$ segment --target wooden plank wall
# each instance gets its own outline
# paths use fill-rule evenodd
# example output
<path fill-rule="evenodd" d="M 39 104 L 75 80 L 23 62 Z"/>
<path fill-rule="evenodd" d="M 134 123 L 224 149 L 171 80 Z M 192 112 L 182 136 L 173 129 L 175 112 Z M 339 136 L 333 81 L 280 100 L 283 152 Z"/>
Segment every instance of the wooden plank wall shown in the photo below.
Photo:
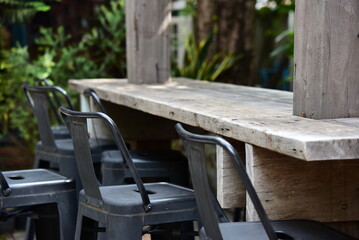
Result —
<path fill-rule="evenodd" d="M 126 0 L 126 32 L 127 66 L 127 77 L 129 82 L 137 84 L 148 83 L 163 83 L 170 80 L 170 52 L 169 29 L 171 18 L 171 0 Z"/>
<path fill-rule="evenodd" d="M 316 119 L 320 119 L 354 117 L 359 117 L 359 4 L 359 0 L 316 0 L 312 1 L 304 0 L 296 0 L 295 50 L 294 89 L 294 114 L 300 116 Z"/>

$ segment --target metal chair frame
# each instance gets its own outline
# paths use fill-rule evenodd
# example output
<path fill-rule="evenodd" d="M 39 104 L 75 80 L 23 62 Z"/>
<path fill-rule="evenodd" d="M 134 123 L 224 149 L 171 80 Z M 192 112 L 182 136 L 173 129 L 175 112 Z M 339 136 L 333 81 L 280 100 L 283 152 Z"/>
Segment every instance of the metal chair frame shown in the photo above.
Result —
<path fill-rule="evenodd" d="M 106 239 L 141 239 L 142 233 L 142 227 L 148 225 L 198 220 L 197 208 L 192 190 L 167 183 L 151 183 L 143 184 L 138 172 L 124 141 L 116 125 L 110 117 L 103 113 L 97 112 L 79 112 L 60 107 L 60 111 L 73 139 L 75 154 L 79 172 L 84 188 L 80 193 L 78 219 L 77 217 L 76 239 L 80 239 L 84 216 L 106 225 Z M 100 119 L 104 121 L 109 128 L 115 142 L 123 157 L 135 183 L 135 184 L 120 185 L 114 186 L 101 186 L 96 179 L 93 167 L 91 154 L 86 136 L 87 124 L 87 119 Z"/>
<path fill-rule="evenodd" d="M 5 220 L 11 217 L 18 216 L 18 214 L 29 213 L 30 211 L 30 216 L 36 216 L 35 222 L 37 239 L 57 239 L 68 240 L 73 239 L 75 231 L 74 223 L 76 218 L 76 211 L 77 207 L 75 203 L 76 199 L 75 185 L 74 181 L 52 171 L 44 169 L 31 169 L 29 170 L 5 171 L 0 173 L 0 184 L 1 188 L 0 203 L 2 214 Z M 55 216 L 58 216 L 60 226 L 56 226 L 58 221 L 52 221 L 53 217 L 48 208 L 50 204 L 56 204 L 57 212 L 54 212 Z M 32 235 L 27 237 L 32 239 Z M 8 211 L 9 208 L 13 210 Z"/>
<path fill-rule="evenodd" d="M 61 174 L 75 179 L 77 191 L 80 191 L 82 187 L 78 173 L 73 149 L 72 138 L 64 139 L 56 139 L 51 129 L 51 126 L 49 114 L 49 103 L 47 100 L 49 94 L 58 94 L 65 99 L 66 104 L 70 109 L 74 109 L 71 101 L 64 90 L 62 88 L 53 86 L 32 86 L 25 83 L 22 86 L 24 92 L 31 106 L 38 124 L 39 132 L 41 141 L 36 144 L 34 168 L 39 168 L 39 167 L 55 169 Z M 116 148 L 115 147 L 112 141 L 104 139 L 99 139 L 91 139 L 91 150 L 93 153 L 94 164 L 97 165 L 98 175 L 101 179 L 100 169 L 101 155 L 103 151 L 108 150 Z"/>

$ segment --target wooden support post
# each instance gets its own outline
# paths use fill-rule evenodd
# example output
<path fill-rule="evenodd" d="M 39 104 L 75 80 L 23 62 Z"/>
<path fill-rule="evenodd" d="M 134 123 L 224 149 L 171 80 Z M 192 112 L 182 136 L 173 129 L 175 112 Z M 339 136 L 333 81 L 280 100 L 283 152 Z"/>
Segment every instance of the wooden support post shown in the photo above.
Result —
<path fill-rule="evenodd" d="M 343 230 L 350 235 L 358 237 L 359 232 L 350 227 L 352 224 L 358 226 L 359 214 L 358 190 L 359 186 L 359 160 L 327 161 L 307 162 L 296 159 L 258 147 L 246 143 L 246 162 L 247 170 L 260 199 L 270 219 L 274 220 L 283 219 L 311 219 L 328 223 L 332 226 Z M 259 219 L 248 196 L 247 197 L 247 220 L 252 221 Z"/>
<path fill-rule="evenodd" d="M 171 19 L 171 0 L 126 0 L 126 22 L 127 66 L 127 78 L 130 83 L 141 84 L 163 83 L 170 80 L 170 52 L 169 27 Z"/>
<path fill-rule="evenodd" d="M 315 119 L 345 118 L 348 117 L 359 117 L 359 29 L 358 25 L 359 19 L 359 0 L 319 0 L 315 1 L 301 0 L 296 0 L 295 43 L 294 98 L 294 115 L 302 116 Z"/>
<path fill-rule="evenodd" d="M 217 198 L 223 209 L 224 208 L 233 208 L 246 207 L 246 193 L 243 184 L 242 184 L 237 171 L 234 166 L 233 161 L 228 155 L 221 147 L 217 147 L 216 153 L 217 163 Z M 231 141 L 231 144 L 234 146 L 241 156 L 244 162 L 244 144 L 240 142 L 236 141 Z"/>

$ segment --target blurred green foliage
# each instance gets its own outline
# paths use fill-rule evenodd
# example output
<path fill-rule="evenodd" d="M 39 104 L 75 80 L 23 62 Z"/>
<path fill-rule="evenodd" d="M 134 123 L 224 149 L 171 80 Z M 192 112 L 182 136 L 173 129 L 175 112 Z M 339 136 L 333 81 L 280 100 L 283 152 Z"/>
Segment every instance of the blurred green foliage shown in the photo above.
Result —
<path fill-rule="evenodd" d="M 111 0 L 108 6 L 101 6 L 98 15 L 99 26 L 93 29 L 83 37 L 84 46 L 91 54 L 91 58 L 101 69 L 104 72 L 110 77 L 126 77 L 126 38 L 124 0 Z"/>
<path fill-rule="evenodd" d="M 261 37 L 260 40 L 257 38 L 258 45 L 262 48 L 260 50 L 259 65 L 260 69 L 266 71 L 267 75 L 263 78 L 261 83 L 263 87 L 282 89 L 289 90 L 291 85 L 288 83 L 292 81 L 292 73 L 291 69 L 293 69 L 294 41 L 293 19 L 292 19 L 295 8 L 295 0 L 258 0 L 257 5 L 257 22 L 260 27 L 257 31 Z"/>
<path fill-rule="evenodd" d="M 235 56 L 232 54 L 226 54 L 219 52 L 214 54 L 210 54 L 210 48 L 215 36 L 216 29 L 214 29 L 207 38 L 202 40 L 198 45 L 193 34 L 190 34 L 187 38 L 185 42 L 185 57 L 183 67 L 179 67 L 176 63 L 173 67 L 173 76 L 180 77 L 185 77 L 195 79 L 211 81 L 215 81 L 218 77 L 228 69 L 234 65 L 240 58 L 240 56 Z"/>
<path fill-rule="evenodd" d="M 21 0 L 0 0 L 0 22 L 14 23 L 15 22 L 23 22 L 28 20 L 36 14 L 37 12 L 42 11 L 46 11 L 50 10 L 50 6 L 45 2 L 49 2 L 50 1 L 38 0 L 27 0 L 29 1 Z"/>
<path fill-rule="evenodd" d="M 257 16 L 260 21 L 266 26 L 266 35 L 274 37 L 274 47 L 270 54 L 271 57 L 276 57 L 281 55 L 285 55 L 289 58 L 293 58 L 294 46 L 294 33 L 293 29 L 283 29 L 283 19 L 287 20 L 289 12 L 294 12 L 295 8 L 295 0 L 267 0 L 264 6 L 257 10 Z"/>
<path fill-rule="evenodd" d="M 294 51 L 294 30 L 292 29 L 287 29 L 279 34 L 275 39 L 275 43 L 278 44 L 278 47 L 274 48 L 270 55 L 271 57 L 275 57 L 282 54 L 285 54 L 288 58 L 293 59 Z"/>
<path fill-rule="evenodd" d="M 30 52 L 27 47 L 16 46 L 9 49 L 0 49 L 0 137 L 7 135 L 11 137 L 15 137 L 32 147 L 37 140 L 37 129 L 33 115 L 25 100 L 20 84 L 24 82 L 35 85 L 34 78 L 42 79 L 47 78 L 56 85 L 67 89 L 67 83 L 69 79 L 95 78 L 116 77 L 124 77 L 126 64 L 125 53 L 125 24 L 124 5 L 123 0 L 111 0 L 108 4 L 100 7 L 98 13 L 97 25 L 88 32 L 83 35 L 82 39 L 78 42 L 74 42 L 71 36 L 65 32 L 64 28 L 60 27 L 56 29 L 46 28 L 40 28 L 39 37 L 34 40 L 35 44 L 35 53 Z M 77 99 L 74 92 L 67 91 L 75 103 Z"/>

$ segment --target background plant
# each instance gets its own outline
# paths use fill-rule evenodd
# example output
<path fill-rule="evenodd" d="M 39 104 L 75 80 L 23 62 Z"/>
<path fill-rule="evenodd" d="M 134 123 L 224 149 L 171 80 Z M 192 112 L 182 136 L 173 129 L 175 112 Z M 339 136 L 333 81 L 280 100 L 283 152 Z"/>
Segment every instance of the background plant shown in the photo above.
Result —
<path fill-rule="evenodd" d="M 12 23 L 17 22 L 23 22 L 28 20 L 36 14 L 37 12 L 42 11 L 46 11 L 50 10 L 50 6 L 44 1 L 38 0 L 28 0 L 30 1 L 22 0 L 0 0 L 0 21 L 4 22 L 8 22 Z"/>
<path fill-rule="evenodd" d="M 117 0 L 113 1 L 110 1 L 108 5 L 104 5 L 99 8 L 98 17 L 98 26 L 93 28 L 88 33 L 84 35 L 83 40 L 84 46 L 91 55 L 91 59 L 101 68 L 101 70 L 111 77 L 120 77 L 118 78 L 126 77 L 126 45 L 124 0 Z"/>
<path fill-rule="evenodd" d="M 21 83 L 26 82 L 34 84 L 34 78 L 48 78 L 56 85 L 60 86 L 68 90 L 67 85 L 69 79 L 115 77 L 124 77 L 125 67 L 125 55 L 124 51 L 125 37 L 123 0 L 111 0 L 108 5 L 100 7 L 98 15 L 98 22 L 89 32 L 84 34 L 82 39 L 76 43 L 73 39 L 72 36 L 66 33 L 63 27 L 58 27 L 57 29 L 45 28 L 40 29 L 39 36 L 34 41 L 33 51 L 29 51 L 28 47 L 17 46 L 9 49 L 0 49 L 0 137 L 5 135 L 9 136 L 15 141 L 32 148 L 37 139 L 37 130 L 34 118 L 25 100 L 24 95 L 20 87 Z M 74 92 L 68 91 L 74 103 L 77 99 Z"/>
<path fill-rule="evenodd" d="M 263 0 L 258 1 L 257 20 L 261 28 L 256 31 L 260 32 L 260 38 L 257 38 L 259 49 L 256 54 L 259 56 L 258 60 L 258 64 L 262 78 L 262 87 L 275 88 L 289 90 L 291 89 L 292 71 L 293 54 L 294 50 L 294 33 L 292 23 L 289 19 L 293 19 L 289 16 L 293 15 L 295 7 L 295 2 L 292 0 Z"/>
<path fill-rule="evenodd" d="M 240 58 L 240 56 L 235 56 L 232 54 L 226 54 L 219 52 L 214 54 L 210 54 L 210 48 L 214 38 L 215 34 L 215 30 L 213 30 L 207 38 L 202 40 L 198 45 L 193 34 L 189 35 L 185 42 L 185 58 L 184 62 L 183 67 L 179 67 L 175 64 L 173 74 L 175 76 L 179 76 L 202 80 L 214 81 L 222 74 L 236 63 Z"/>

